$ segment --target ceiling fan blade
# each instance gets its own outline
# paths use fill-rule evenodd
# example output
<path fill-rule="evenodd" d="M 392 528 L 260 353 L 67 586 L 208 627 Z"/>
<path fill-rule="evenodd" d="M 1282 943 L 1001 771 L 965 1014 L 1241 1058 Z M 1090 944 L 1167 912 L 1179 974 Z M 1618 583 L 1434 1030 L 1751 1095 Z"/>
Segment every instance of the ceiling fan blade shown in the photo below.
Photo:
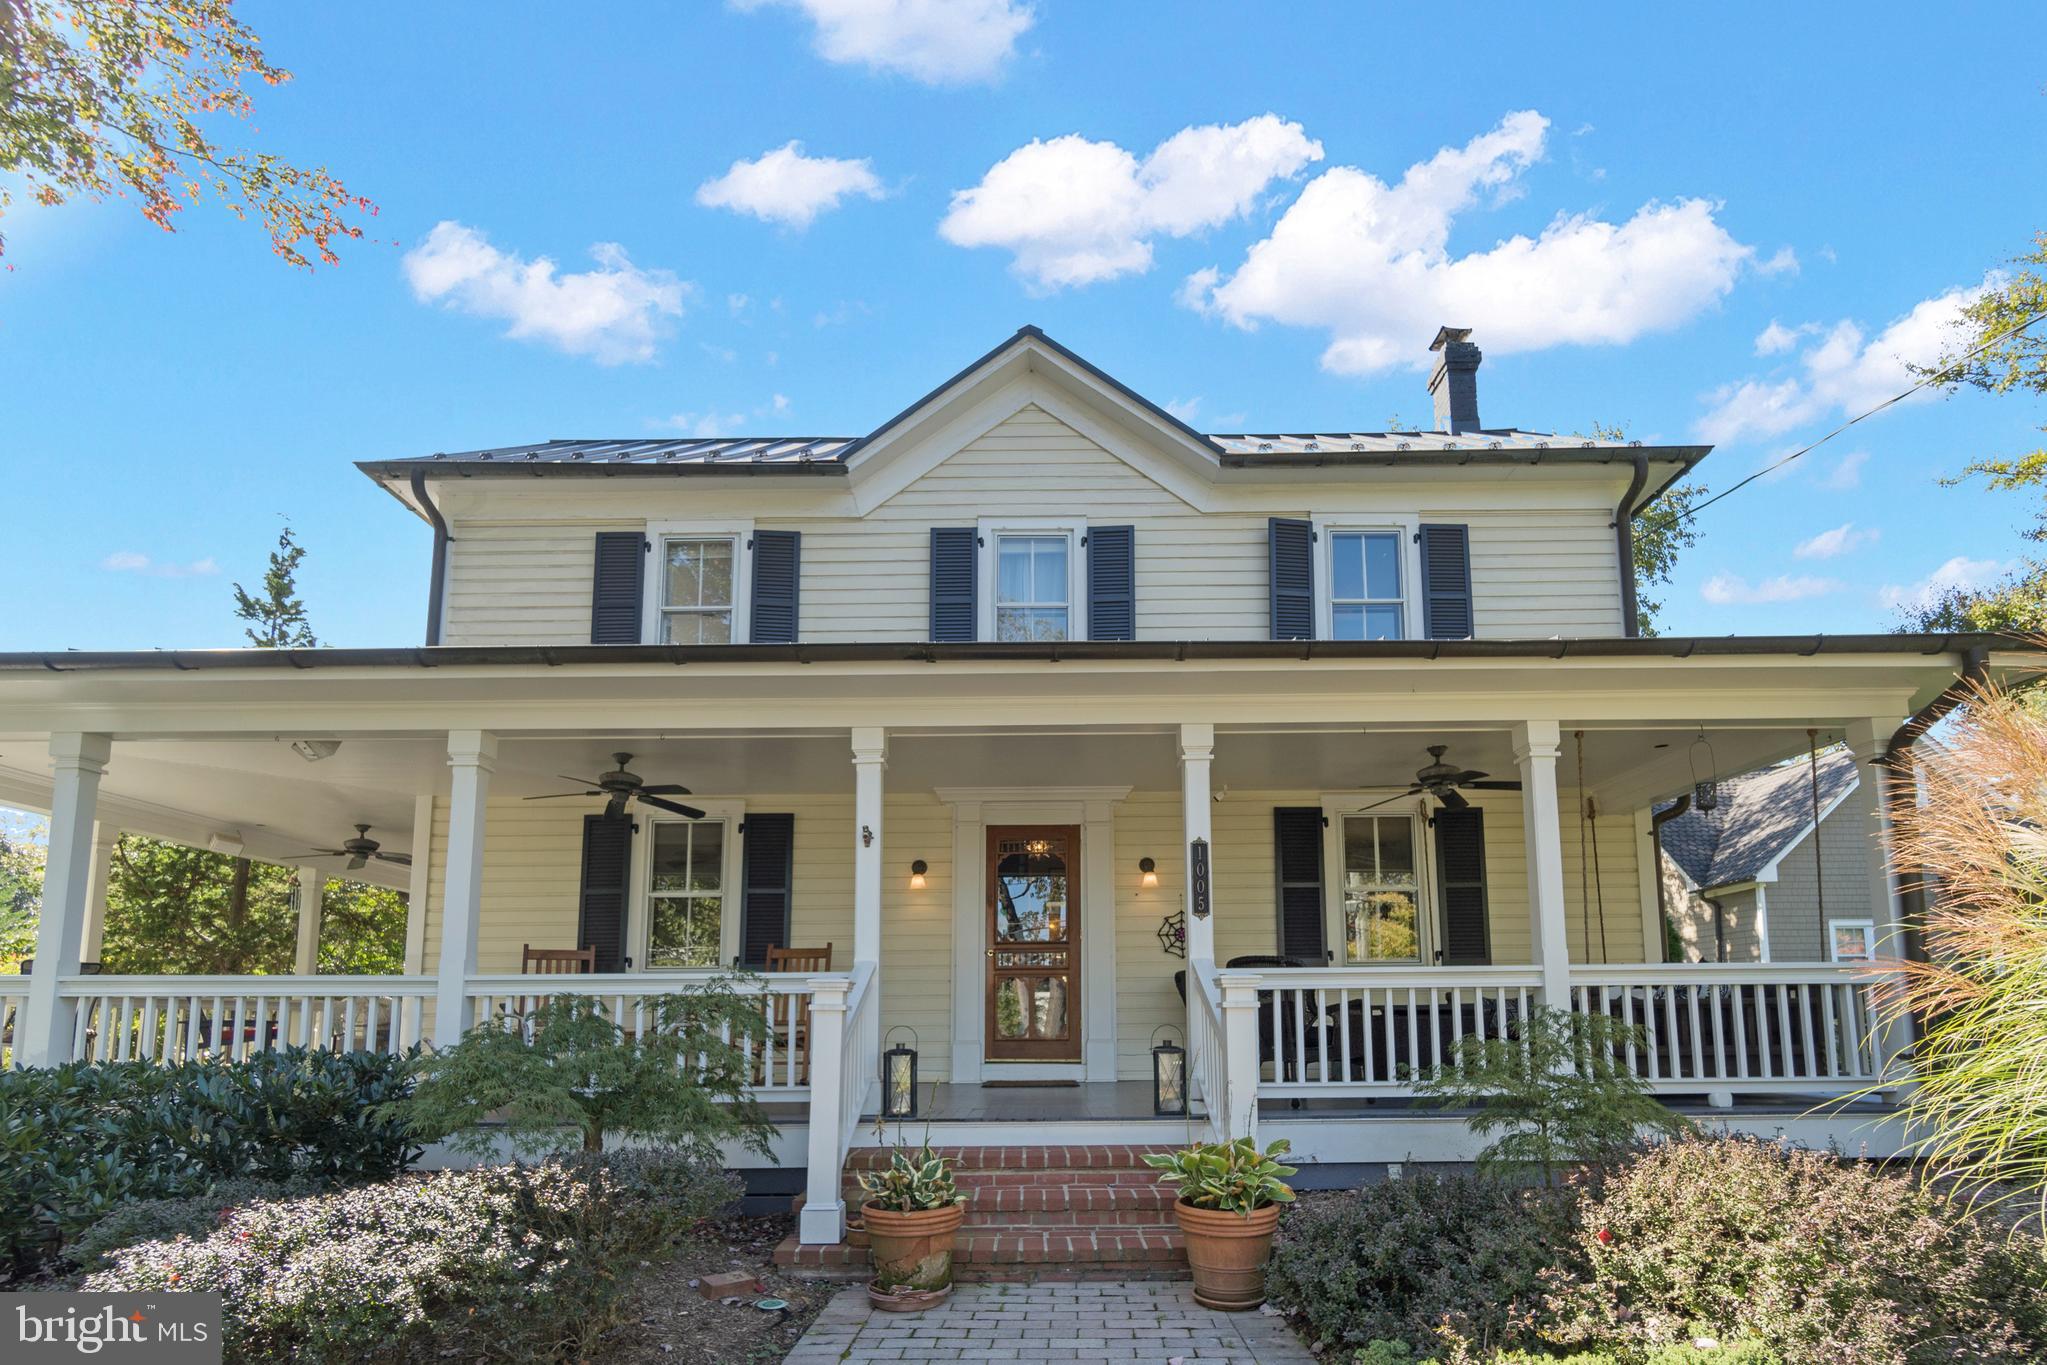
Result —
<path fill-rule="evenodd" d="M 307 855 L 325 857 L 346 856 L 348 850 L 338 849 L 312 849 L 307 851 Z"/>
<path fill-rule="evenodd" d="M 1404 792 L 1398 793 L 1349 813 L 1354 814 L 1360 814 L 1371 811 L 1394 802 L 1409 798 L 1419 794 L 1421 788 L 1412 788 Z"/>
<path fill-rule="evenodd" d="M 638 794 L 638 799 L 648 805 L 693 819 L 704 819 L 705 812 L 699 809 L 648 795 L 643 791 Z"/>
<path fill-rule="evenodd" d="M 1473 790 L 1518 791 L 1522 789 L 1522 785 L 1519 781 L 1509 780 L 1487 780 L 1461 783 L 1460 785 Z"/>
<path fill-rule="evenodd" d="M 408 867 L 412 865 L 412 856 L 408 854 L 383 852 L 379 851 L 373 855 L 376 859 L 399 865 Z"/>
<path fill-rule="evenodd" d="M 1473 770 L 1464 770 L 1453 775 L 1447 779 L 1450 784 L 1460 786 L 1467 786 L 1490 776 L 1487 772 Z"/>
<path fill-rule="evenodd" d="M 523 798 L 529 801 L 563 799 L 587 799 L 588 797 L 605 795 L 603 791 L 593 789 L 585 792 L 548 794 Z"/>
<path fill-rule="evenodd" d="M 658 785 L 643 785 L 635 789 L 640 795 L 692 795 L 690 788 L 677 784 L 660 784 Z"/>
<path fill-rule="evenodd" d="M 355 854 L 350 856 L 349 860 L 346 865 L 346 870 L 356 870 L 365 866 L 367 861 L 366 855 Z"/>
<path fill-rule="evenodd" d="M 1444 788 L 1434 793 L 1446 808 L 1454 810 L 1460 810 L 1468 808 L 1471 803 L 1454 788 Z"/>
<path fill-rule="evenodd" d="M 570 775 L 556 774 L 557 779 L 574 784 L 587 787 L 597 787 L 601 785 L 596 779 L 588 779 Z"/>

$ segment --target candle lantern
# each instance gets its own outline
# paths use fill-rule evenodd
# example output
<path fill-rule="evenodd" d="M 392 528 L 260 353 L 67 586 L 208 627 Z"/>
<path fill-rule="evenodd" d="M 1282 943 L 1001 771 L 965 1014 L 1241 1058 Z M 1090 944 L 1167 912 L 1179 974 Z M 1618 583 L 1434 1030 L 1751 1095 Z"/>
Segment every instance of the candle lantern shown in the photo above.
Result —
<path fill-rule="evenodd" d="M 1169 1037 L 1156 1042 L 1152 1049 L 1154 1114 L 1160 1116 L 1172 1117 L 1185 1116 L 1188 1110 L 1187 1093 L 1186 1052 Z M 1162 1026 L 1152 1034 L 1156 1041 L 1161 1032 L 1170 1033 L 1170 1026 Z"/>
<path fill-rule="evenodd" d="M 889 1119 L 906 1119 L 916 1117 L 918 1100 L 917 1051 L 912 1047 L 896 1042 L 884 1052 L 882 1059 L 882 1117 Z M 916 1034 L 905 1025 L 890 1030 L 890 1038 L 898 1030 L 910 1032 L 914 1042 Z"/>

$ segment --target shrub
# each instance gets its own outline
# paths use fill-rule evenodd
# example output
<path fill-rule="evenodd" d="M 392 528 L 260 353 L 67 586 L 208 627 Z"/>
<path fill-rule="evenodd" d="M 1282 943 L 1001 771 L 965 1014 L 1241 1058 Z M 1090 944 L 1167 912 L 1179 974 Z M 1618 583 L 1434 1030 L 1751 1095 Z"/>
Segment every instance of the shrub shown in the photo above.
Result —
<path fill-rule="evenodd" d="M 384 1110 L 425 1141 L 446 1139 L 458 1150 L 489 1158 L 502 1138 L 521 1156 L 535 1157 L 571 1148 L 600 1152 L 609 1136 L 691 1148 L 708 1158 L 727 1137 L 767 1157 L 774 1128 L 751 1095 L 753 1057 L 742 1040 L 763 1037 L 769 1029 L 757 995 L 741 994 L 723 978 L 648 1001 L 648 1025 L 635 1036 L 627 1034 L 592 997 L 568 994 L 548 998 L 525 1015 L 507 1015 L 474 1028 L 447 1050 L 422 1054 L 411 1066 L 417 1084 L 410 1097 Z"/>
<path fill-rule="evenodd" d="M 139 1063 L 87 1063 L 0 1072 L 0 1262 L 20 1268 L 35 1264 L 113 1210 L 136 1200 L 197 1198 L 219 1180 L 305 1181 L 323 1185 L 387 1178 L 408 1166 L 419 1154 L 400 1126 L 376 1111 L 407 1092 L 403 1059 L 380 1054 L 340 1054 L 292 1048 L 235 1063 L 197 1062 L 168 1066 Z"/>
<path fill-rule="evenodd" d="M 1484 1357 L 1482 1365 L 1784 1365 L 1783 1357 L 1766 1345 L 1752 1338 L 1700 1347 L 1688 1342 L 1649 1351 L 1645 1354 L 1616 1355 L 1603 1351 L 1576 1352 L 1563 1356 L 1515 1351 Z M 1471 1357 L 1453 1357 L 1454 1365 L 1478 1365 Z"/>
<path fill-rule="evenodd" d="M 1579 1262 L 1571 1221 L 1573 1204 L 1565 1192 L 1518 1188 L 1466 1175 L 1421 1174 L 1373 1185 L 1345 1195 L 1303 1203 L 1284 1221 L 1267 1280 L 1274 1301 L 1294 1314 L 1327 1347 L 1366 1348 L 1376 1341 L 1406 1344 L 1425 1358 L 1440 1355 L 1457 1341 L 1485 1350 L 1537 1343 L 1533 1333 L 1543 1302 L 1542 1271 L 1556 1264 Z"/>
<path fill-rule="evenodd" d="M 599 1154 L 577 1153 L 559 1163 L 587 1179 L 601 1171 L 619 1196 L 643 1204 L 673 1225 L 674 1232 L 659 1239 L 665 1243 L 692 1223 L 732 1213 L 745 1191 L 742 1180 L 713 1159 L 693 1150 L 658 1145 L 622 1148 Z"/>
<path fill-rule="evenodd" d="M 180 1236 L 196 1239 L 210 1235 L 236 1206 L 260 1199 L 272 1199 L 307 1194 L 309 1190 L 253 1180 L 231 1180 L 218 1183 L 205 1193 L 188 1197 L 139 1200 L 120 1204 L 65 1244 L 64 1254 L 73 1264 L 88 1270 L 97 1269 L 112 1252 L 148 1241 L 171 1240 Z"/>
<path fill-rule="evenodd" d="M 1924 1185 L 1826 1155 L 1747 1140 L 1681 1141 L 1644 1154 L 1579 1196 L 1577 1273 L 1552 1272 L 1555 1341 L 1641 1352 L 1704 1335 L 1759 1338 L 1792 1365 L 1876 1362 L 2030 1361 L 2047 1352 L 2047 1261 L 2038 1238 L 1990 1225 Z"/>
<path fill-rule="evenodd" d="M 227 1358 L 236 1361 L 430 1361 L 442 1358 L 559 1359 L 579 1356 L 616 1321 L 630 1284 L 618 1266 L 660 1249 L 671 1225 L 665 1210 L 629 1195 L 603 1166 L 595 1162 L 448 1172 L 324 1195 L 243 1205 L 203 1239 L 148 1242 L 113 1253 L 110 1266 L 86 1278 L 91 1292 L 210 1291 L 222 1294 Z"/>

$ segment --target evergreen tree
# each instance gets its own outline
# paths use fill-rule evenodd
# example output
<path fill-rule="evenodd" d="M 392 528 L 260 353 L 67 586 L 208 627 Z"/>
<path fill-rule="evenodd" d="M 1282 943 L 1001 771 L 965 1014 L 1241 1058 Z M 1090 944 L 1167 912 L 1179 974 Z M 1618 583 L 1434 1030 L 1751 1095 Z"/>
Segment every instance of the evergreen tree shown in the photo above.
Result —
<path fill-rule="evenodd" d="M 257 648 L 304 648 L 316 646 L 318 642 L 310 626 L 304 604 L 297 594 L 295 574 L 306 553 L 287 522 L 280 534 L 277 549 L 270 555 L 268 568 L 262 580 L 260 596 L 249 593 L 239 581 L 233 585 L 235 617 L 251 624 L 244 629 L 248 640 Z"/>

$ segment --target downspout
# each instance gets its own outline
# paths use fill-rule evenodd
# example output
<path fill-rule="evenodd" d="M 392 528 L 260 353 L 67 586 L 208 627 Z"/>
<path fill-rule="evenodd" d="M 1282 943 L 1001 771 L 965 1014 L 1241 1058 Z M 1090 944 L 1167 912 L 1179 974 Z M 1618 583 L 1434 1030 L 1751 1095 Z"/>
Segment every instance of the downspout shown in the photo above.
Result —
<path fill-rule="evenodd" d="M 425 641 L 429 647 L 440 644 L 444 584 L 447 558 L 447 548 L 451 539 L 446 522 L 426 492 L 426 470 L 414 469 L 410 475 L 410 489 L 417 503 L 428 519 L 434 531 Z"/>
<path fill-rule="evenodd" d="M 1882 799 L 1887 827 L 1894 828 L 1908 818 L 1916 803 L 1916 784 L 1912 750 L 1918 739 L 1956 708 L 1982 683 L 1987 673 L 1988 648 L 1978 644 L 1965 650 L 1962 674 L 1893 733 L 1881 760 Z M 1901 927 L 1903 956 L 1906 961 L 1926 961 L 1926 955 L 1920 927 L 1926 910 L 1925 888 L 1918 878 L 1901 867 L 1895 869 L 1899 923 Z"/>
<path fill-rule="evenodd" d="M 1635 574 L 1632 520 L 1638 509 L 1633 505 L 1648 480 L 1648 463 L 1646 455 L 1638 451 L 1632 456 L 1633 474 L 1630 484 L 1615 510 L 1614 524 L 1618 566 L 1622 591 L 1624 637 L 1634 638 L 1639 635 L 1638 610 L 1638 593 Z"/>
<path fill-rule="evenodd" d="M 1662 863 L 1661 827 L 1686 813 L 1690 808 L 1692 797 L 1688 791 L 1663 811 L 1651 811 L 1651 835 L 1654 860 L 1657 907 L 1659 915 L 1659 925 L 1664 936 L 1664 944 L 1658 945 L 1666 962 L 1670 922 Z"/>

